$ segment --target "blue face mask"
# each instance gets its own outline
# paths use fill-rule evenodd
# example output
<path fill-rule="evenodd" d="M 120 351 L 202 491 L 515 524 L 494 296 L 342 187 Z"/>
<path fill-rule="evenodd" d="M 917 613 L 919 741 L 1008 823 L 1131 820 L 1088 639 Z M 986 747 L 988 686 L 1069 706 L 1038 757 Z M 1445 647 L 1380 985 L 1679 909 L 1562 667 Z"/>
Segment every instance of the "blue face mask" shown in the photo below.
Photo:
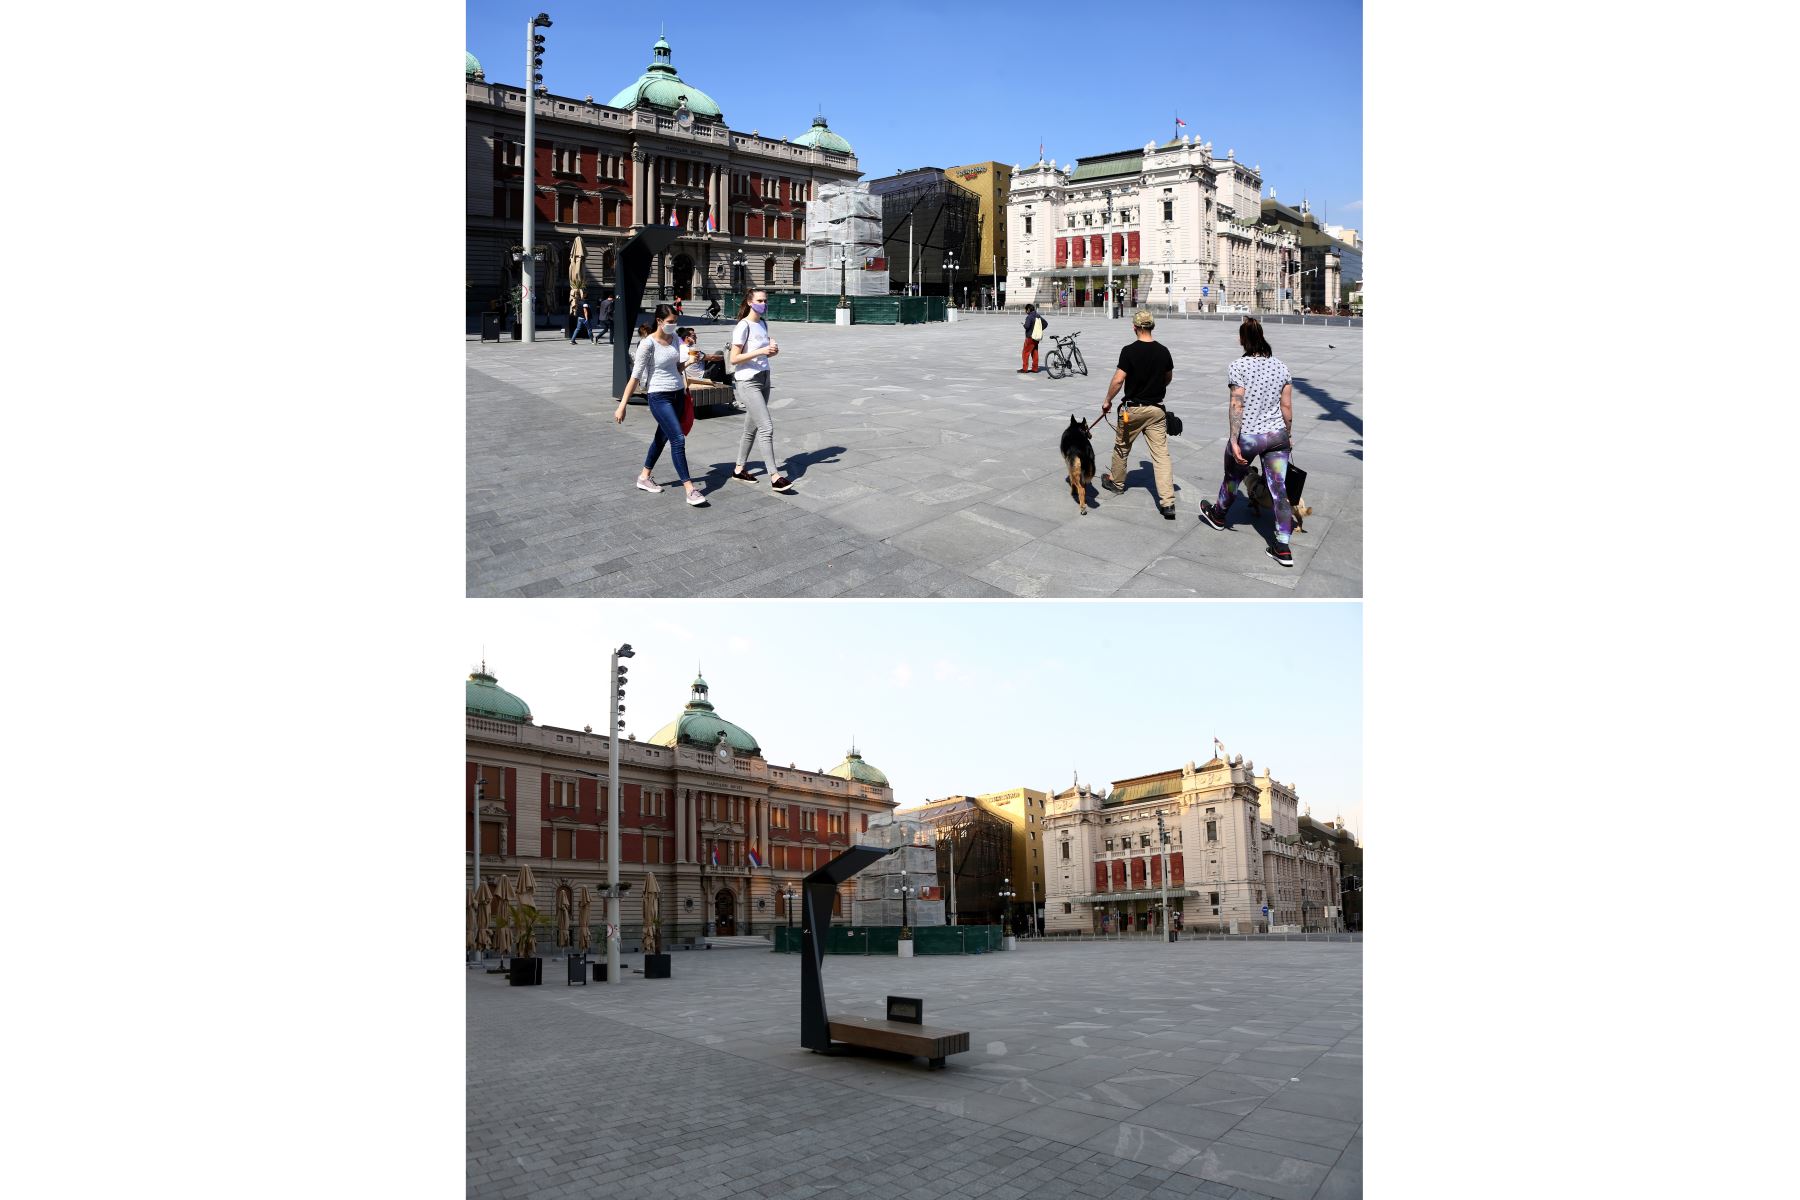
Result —
<path fill-rule="evenodd" d="M 751 310 L 759 315 L 766 314 L 767 305 L 766 302 L 756 302 L 751 304 Z"/>

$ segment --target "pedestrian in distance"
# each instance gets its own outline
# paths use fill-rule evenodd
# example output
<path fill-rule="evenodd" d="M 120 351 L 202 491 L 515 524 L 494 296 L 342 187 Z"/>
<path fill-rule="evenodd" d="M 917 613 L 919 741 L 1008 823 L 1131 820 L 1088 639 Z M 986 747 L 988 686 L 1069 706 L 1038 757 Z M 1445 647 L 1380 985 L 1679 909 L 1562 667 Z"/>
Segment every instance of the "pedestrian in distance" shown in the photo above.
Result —
<path fill-rule="evenodd" d="M 1038 312 L 1034 303 L 1027 303 L 1023 325 L 1025 337 L 1022 353 L 1022 367 L 1015 373 L 1036 373 L 1040 370 L 1038 354 L 1039 345 L 1047 328 L 1047 322 Z"/>
<path fill-rule="evenodd" d="M 757 483 L 758 477 L 748 471 L 747 464 L 754 446 L 760 445 L 766 469 L 771 473 L 770 487 L 778 492 L 791 488 L 791 480 L 778 470 L 774 446 L 773 424 L 768 405 L 770 393 L 770 359 L 778 355 L 779 347 L 770 336 L 766 320 L 767 304 L 766 291 L 758 288 L 748 293 L 737 314 L 737 323 L 731 336 L 726 364 L 733 370 L 735 396 L 747 414 L 732 478 L 749 483 Z"/>
<path fill-rule="evenodd" d="M 609 292 L 601 300 L 598 312 L 598 323 L 594 331 L 594 343 L 598 344 L 603 335 L 606 341 L 612 341 L 612 320 L 615 301 L 613 294 Z"/>
<path fill-rule="evenodd" d="M 657 493 L 663 489 L 652 478 L 652 471 L 666 444 L 670 447 L 677 474 L 686 492 L 686 502 L 697 507 L 706 503 L 702 490 L 690 478 L 681 423 L 685 392 L 681 369 L 681 349 L 676 337 L 677 318 L 672 306 L 663 303 L 654 310 L 652 325 L 635 351 L 632 374 L 619 401 L 614 418 L 616 423 L 624 424 L 628 402 L 635 391 L 644 391 L 657 428 L 635 486 L 644 492 Z"/>
<path fill-rule="evenodd" d="M 572 302 L 572 310 L 575 314 L 576 320 L 569 339 L 570 345 L 575 345 L 584 333 L 590 333 L 590 311 L 588 301 L 583 293 L 577 293 Z"/>
<path fill-rule="evenodd" d="M 1216 504 L 1202 501 L 1200 518 L 1215 529 L 1225 530 L 1232 495 L 1249 475 L 1249 460 L 1260 455 L 1262 476 L 1273 503 L 1277 544 L 1264 551 L 1284 568 L 1293 566 L 1290 544 L 1295 518 L 1285 484 L 1292 450 L 1292 376 L 1282 361 L 1274 356 L 1258 319 L 1247 317 L 1240 324 L 1238 338 L 1244 355 L 1229 364 L 1229 441 L 1224 457 L 1224 474 Z"/>
<path fill-rule="evenodd" d="M 1114 494 L 1123 494 L 1130 445 L 1142 435 L 1151 455 L 1159 511 L 1166 520 L 1175 519 L 1175 497 L 1164 402 L 1173 371 L 1173 359 L 1168 349 L 1154 340 L 1155 317 L 1147 309 L 1136 312 L 1132 319 L 1136 339 L 1122 348 L 1115 372 L 1108 386 L 1100 414 L 1104 418 L 1111 409 L 1114 397 L 1124 388 L 1111 467 L 1102 478 L 1102 486 Z"/>
<path fill-rule="evenodd" d="M 712 320 L 717 320 L 721 314 L 722 310 L 718 299 L 715 295 L 710 301 L 707 310 L 707 317 Z"/>

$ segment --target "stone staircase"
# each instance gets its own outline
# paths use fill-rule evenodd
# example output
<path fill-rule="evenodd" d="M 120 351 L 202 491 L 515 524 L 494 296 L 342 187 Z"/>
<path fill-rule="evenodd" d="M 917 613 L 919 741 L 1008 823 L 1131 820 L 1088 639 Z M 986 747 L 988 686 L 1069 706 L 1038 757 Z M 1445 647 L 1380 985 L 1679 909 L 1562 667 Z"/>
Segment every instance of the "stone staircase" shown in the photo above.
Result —
<path fill-rule="evenodd" d="M 713 948 L 752 948 L 766 950 L 771 949 L 772 942 L 770 937 L 761 935 L 741 935 L 737 936 L 714 936 L 704 939 Z"/>

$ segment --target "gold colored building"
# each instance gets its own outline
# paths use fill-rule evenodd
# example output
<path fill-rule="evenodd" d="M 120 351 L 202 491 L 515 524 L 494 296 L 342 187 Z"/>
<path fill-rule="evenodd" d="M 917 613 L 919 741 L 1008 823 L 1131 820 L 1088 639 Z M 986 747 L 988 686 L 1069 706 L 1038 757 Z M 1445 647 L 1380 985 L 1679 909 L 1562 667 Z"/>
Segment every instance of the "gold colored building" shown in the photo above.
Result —
<path fill-rule="evenodd" d="M 1003 288 L 1007 269 L 1007 210 L 1011 187 L 1012 167 L 994 161 L 987 161 L 947 168 L 944 173 L 950 181 L 976 194 L 979 199 L 978 222 L 980 247 L 978 264 L 975 269 L 975 286 L 988 289 L 987 296 L 992 301 L 997 279 Z"/>
<path fill-rule="evenodd" d="M 1013 826 L 1013 883 L 1018 895 L 1016 903 L 1027 906 L 1034 915 L 1041 913 L 1046 895 L 1043 847 L 1043 823 L 1049 796 L 1047 792 L 1024 788 L 1015 788 L 1010 790 L 979 795 L 975 799 L 983 808 L 1004 818 Z"/>

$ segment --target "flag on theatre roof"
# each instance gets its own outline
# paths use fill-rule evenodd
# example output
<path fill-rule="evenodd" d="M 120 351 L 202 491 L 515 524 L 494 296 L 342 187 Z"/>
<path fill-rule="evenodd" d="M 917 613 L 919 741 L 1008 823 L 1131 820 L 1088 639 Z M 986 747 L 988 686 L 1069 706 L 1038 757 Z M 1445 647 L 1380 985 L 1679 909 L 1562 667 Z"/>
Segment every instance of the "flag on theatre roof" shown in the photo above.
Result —
<path fill-rule="evenodd" d="M 1175 119 L 1175 123 L 1177 127 L 1186 127 L 1187 123 L 1177 116 Z"/>
<path fill-rule="evenodd" d="M 761 859 L 753 848 L 748 848 L 746 852 L 751 865 L 755 868 L 760 869 L 763 865 Z"/>

